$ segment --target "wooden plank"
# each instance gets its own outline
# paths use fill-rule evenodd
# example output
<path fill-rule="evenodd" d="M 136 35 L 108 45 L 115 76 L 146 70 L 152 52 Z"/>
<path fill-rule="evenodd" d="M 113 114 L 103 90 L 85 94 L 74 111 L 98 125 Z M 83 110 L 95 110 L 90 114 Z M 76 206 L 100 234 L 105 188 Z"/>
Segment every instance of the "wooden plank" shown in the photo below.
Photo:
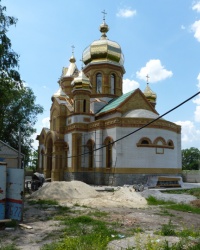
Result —
<path fill-rule="evenodd" d="M 19 224 L 19 226 L 20 226 L 27 229 L 31 229 L 34 228 L 30 226 L 25 224 Z"/>
<path fill-rule="evenodd" d="M 180 181 L 180 178 L 176 177 L 158 177 L 158 181 Z"/>
<path fill-rule="evenodd" d="M 4 220 L 0 220 L 0 223 L 5 223 L 13 221 L 10 219 L 2 219 Z"/>

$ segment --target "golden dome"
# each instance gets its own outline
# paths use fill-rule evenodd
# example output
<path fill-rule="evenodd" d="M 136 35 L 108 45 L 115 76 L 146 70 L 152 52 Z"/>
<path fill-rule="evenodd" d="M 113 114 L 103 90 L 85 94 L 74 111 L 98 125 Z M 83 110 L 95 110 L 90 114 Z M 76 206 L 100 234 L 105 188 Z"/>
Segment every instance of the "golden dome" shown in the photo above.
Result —
<path fill-rule="evenodd" d="M 149 83 L 147 83 L 147 85 L 143 93 L 144 93 L 144 94 L 149 101 L 155 103 L 157 98 L 157 97 L 156 93 L 151 90 L 149 86 Z"/>
<path fill-rule="evenodd" d="M 82 70 L 79 73 L 78 77 L 75 77 L 71 84 L 73 86 L 73 90 L 74 90 L 82 89 L 87 90 L 85 89 L 90 90 L 91 86 L 89 78 L 85 76 L 85 75 Z"/>
<path fill-rule="evenodd" d="M 116 63 L 122 65 L 124 64 L 124 58 L 120 45 L 117 43 L 108 39 L 106 33 L 108 32 L 109 28 L 107 24 L 106 25 L 105 20 L 104 20 L 99 29 L 102 34 L 100 39 L 95 41 L 83 51 L 83 56 L 82 56 L 84 64 L 86 65 L 91 62 L 109 62 Z"/>

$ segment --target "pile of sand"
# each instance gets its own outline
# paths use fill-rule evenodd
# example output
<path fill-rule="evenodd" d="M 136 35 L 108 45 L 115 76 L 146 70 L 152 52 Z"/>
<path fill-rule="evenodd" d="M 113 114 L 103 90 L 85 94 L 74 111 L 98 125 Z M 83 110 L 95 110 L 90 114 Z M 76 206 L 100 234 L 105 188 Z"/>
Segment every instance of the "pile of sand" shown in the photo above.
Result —
<path fill-rule="evenodd" d="M 36 191 L 37 192 L 32 193 L 31 198 L 38 199 L 52 199 L 57 200 L 76 199 L 81 199 L 92 198 L 96 197 L 99 193 L 92 187 L 82 182 L 78 181 L 64 182 L 66 181 L 53 181 L 55 182 L 50 182 L 45 184 L 43 187 Z"/>
<path fill-rule="evenodd" d="M 139 194 L 140 193 L 135 192 L 133 188 L 122 187 L 117 190 L 113 192 L 99 192 L 95 190 L 95 187 L 90 186 L 80 181 L 76 181 L 66 182 L 64 181 L 60 182 L 54 181 L 56 182 L 47 183 L 41 188 L 32 194 L 31 197 L 33 199 L 42 199 L 40 200 L 50 199 L 60 201 L 60 204 L 73 204 L 86 205 L 92 207 L 145 207 L 147 204 L 146 199 Z"/>

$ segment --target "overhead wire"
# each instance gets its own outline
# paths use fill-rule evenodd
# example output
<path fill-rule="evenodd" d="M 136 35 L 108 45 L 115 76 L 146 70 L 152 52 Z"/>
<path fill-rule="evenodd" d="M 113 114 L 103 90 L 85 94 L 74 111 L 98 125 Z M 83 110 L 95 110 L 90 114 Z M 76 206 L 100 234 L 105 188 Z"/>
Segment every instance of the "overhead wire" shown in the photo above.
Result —
<path fill-rule="evenodd" d="M 170 113 L 178 108 L 189 101 L 195 97 L 200 94 L 200 91 L 198 92 L 184 101 L 179 104 L 173 108 L 161 115 L 149 122 L 137 129 L 129 133 L 124 136 L 120 137 L 120 138 L 102 146 L 95 149 L 91 151 L 89 151 L 79 154 L 70 156 L 64 158 L 72 158 L 82 156 L 87 154 L 91 154 L 93 152 L 97 151 L 115 143 L 124 139 L 139 131 L 153 123 Z M 45 156 L 53 158 L 52 155 L 49 155 L 49 156 L 46 153 Z"/>

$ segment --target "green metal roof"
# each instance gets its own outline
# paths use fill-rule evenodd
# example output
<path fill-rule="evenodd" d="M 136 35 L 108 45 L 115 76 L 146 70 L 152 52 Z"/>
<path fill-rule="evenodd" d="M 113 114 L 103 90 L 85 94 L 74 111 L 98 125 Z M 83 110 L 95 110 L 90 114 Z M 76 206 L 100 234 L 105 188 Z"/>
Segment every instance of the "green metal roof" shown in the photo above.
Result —
<path fill-rule="evenodd" d="M 118 107 L 121 103 L 131 95 L 135 90 L 133 90 L 121 96 L 111 100 L 111 101 L 98 112 L 96 113 L 99 114 L 100 114 L 104 112 L 107 112 Z"/>

